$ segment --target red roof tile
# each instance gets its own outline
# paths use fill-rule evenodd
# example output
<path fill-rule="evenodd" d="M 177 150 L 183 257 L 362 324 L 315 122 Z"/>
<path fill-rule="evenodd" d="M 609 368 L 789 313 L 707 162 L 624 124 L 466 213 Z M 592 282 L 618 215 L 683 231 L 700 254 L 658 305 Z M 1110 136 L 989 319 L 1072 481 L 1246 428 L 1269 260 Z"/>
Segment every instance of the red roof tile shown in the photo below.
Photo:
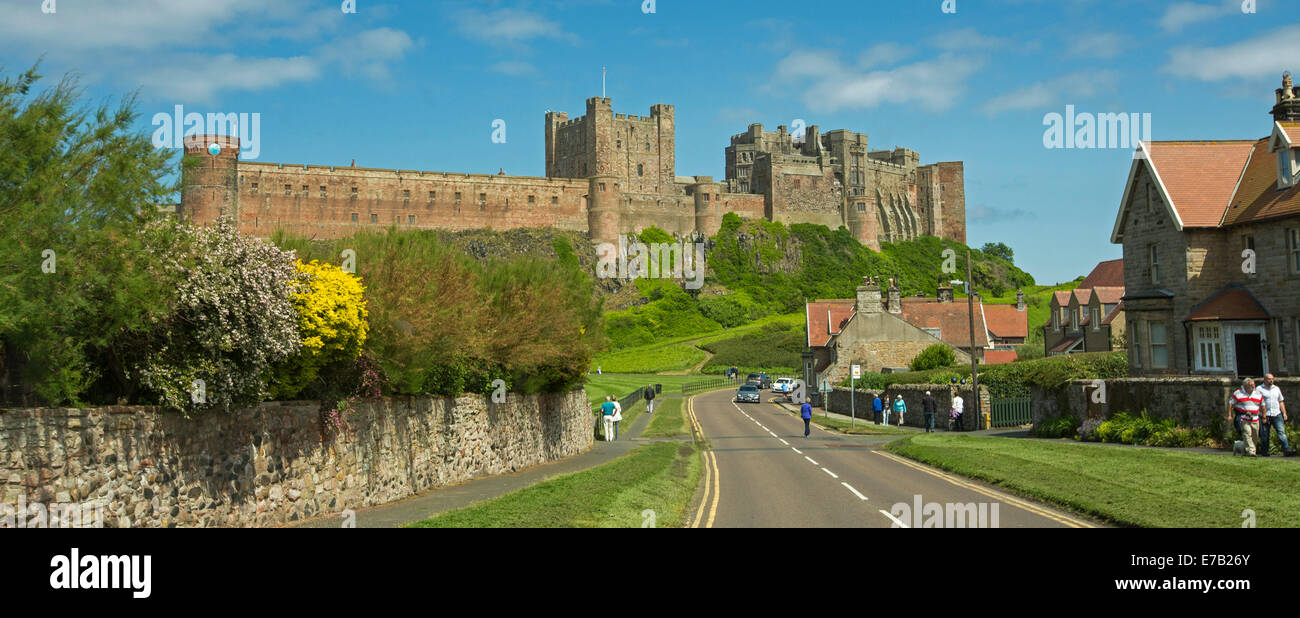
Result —
<path fill-rule="evenodd" d="M 1300 184 L 1281 191 L 1277 191 L 1277 161 L 1275 153 L 1269 153 L 1269 139 L 1255 143 L 1254 151 L 1243 176 L 1240 185 L 1223 218 L 1223 225 L 1230 225 L 1252 221 L 1259 221 L 1284 216 L 1300 214 Z"/>
<path fill-rule="evenodd" d="M 1014 305 L 984 305 L 984 313 L 987 327 L 992 334 L 999 338 L 1028 338 L 1027 311 L 1018 311 Z"/>
<path fill-rule="evenodd" d="M 1084 289 L 1107 286 L 1124 288 L 1124 259 L 1113 260 L 1100 262 L 1078 287 Z"/>
<path fill-rule="evenodd" d="M 901 317 L 918 328 L 940 329 L 940 339 L 954 347 L 969 348 L 971 344 L 970 325 L 970 315 L 966 302 L 929 302 L 925 299 L 909 299 L 903 298 Z M 981 303 L 975 306 L 975 320 L 976 328 L 975 347 L 988 347 L 987 331 L 983 328 L 984 320 Z"/>
<path fill-rule="evenodd" d="M 808 303 L 806 309 L 807 331 L 807 346 L 812 347 L 824 347 L 832 335 L 839 333 L 845 321 L 853 314 L 855 301 L 851 299 L 841 300 L 824 300 Z"/>
<path fill-rule="evenodd" d="M 1125 292 L 1125 287 L 1100 286 L 1092 288 L 1092 292 L 1096 294 L 1100 303 L 1105 304 L 1116 304 L 1120 302 Z"/>
<path fill-rule="evenodd" d="M 1206 300 L 1188 316 L 1187 321 L 1253 320 L 1267 320 L 1270 316 L 1248 291 L 1238 288 L 1231 288 L 1218 293 Z"/>
<path fill-rule="evenodd" d="M 982 364 L 987 365 L 1004 364 L 1016 361 L 1018 357 L 1016 350 L 984 350 L 984 359 Z"/>
<path fill-rule="evenodd" d="M 1242 140 L 1238 141 L 1154 142 L 1147 144 L 1148 159 L 1156 171 L 1184 227 L 1218 227 L 1248 159 L 1257 142 Z"/>

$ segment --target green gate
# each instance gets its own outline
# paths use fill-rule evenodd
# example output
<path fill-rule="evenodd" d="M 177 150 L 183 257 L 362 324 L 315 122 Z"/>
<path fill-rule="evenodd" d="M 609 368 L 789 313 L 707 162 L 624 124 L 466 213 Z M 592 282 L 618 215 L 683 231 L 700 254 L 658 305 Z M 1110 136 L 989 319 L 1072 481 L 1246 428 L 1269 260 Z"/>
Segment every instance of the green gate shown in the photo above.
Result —
<path fill-rule="evenodd" d="M 995 399 L 991 401 L 990 421 L 992 427 L 1013 427 L 1032 423 L 1031 404 L 1031 397 L 1022 398 L 1011 398 Z"/>

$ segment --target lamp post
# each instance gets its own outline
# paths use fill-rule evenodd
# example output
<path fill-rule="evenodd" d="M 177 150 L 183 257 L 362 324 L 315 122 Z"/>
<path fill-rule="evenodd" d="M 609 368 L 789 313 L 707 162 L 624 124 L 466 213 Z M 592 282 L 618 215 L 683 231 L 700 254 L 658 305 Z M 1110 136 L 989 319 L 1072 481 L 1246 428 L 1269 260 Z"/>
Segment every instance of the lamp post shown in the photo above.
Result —
<path fill-rule="evenodd" d="M 972 374 L 972 404 L 975 415 L 976 429 L 978 429 L 981 417 L 979 402 L 979 387 L 977 370 L 976 341 L 974 332 L 975 326 L 973 311 L 973 301 L 974 297 L 972 275 L 972 252 L 968 247 L 967 268 L 967 277 L 966 286 L 968 298 L 968 313 L 970 333 L 970 355 Z"/>

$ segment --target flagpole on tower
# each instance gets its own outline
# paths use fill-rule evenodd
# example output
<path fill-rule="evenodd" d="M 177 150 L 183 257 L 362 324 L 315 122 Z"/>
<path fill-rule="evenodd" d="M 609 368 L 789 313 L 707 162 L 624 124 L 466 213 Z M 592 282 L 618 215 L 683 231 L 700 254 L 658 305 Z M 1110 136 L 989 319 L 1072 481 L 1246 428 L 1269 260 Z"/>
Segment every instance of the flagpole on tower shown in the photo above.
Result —
<path fill-rule="evenodd" d="M 606 67 L 602 67 L 602 98 L 606 98 L 606 77 L 607 69 Z"/>

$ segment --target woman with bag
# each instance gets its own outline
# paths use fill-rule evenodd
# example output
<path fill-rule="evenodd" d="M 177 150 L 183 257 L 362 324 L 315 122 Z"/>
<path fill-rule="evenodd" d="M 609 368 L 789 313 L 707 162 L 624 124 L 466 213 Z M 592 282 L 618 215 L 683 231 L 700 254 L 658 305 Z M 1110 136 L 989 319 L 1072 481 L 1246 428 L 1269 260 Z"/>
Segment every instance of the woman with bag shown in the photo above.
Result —
<path fill-rule="evenodd" d="M 618 440 L 619 430 L 619 423 L 622 419 L 622 410 L 621 403 L 616 400 L 614 403 L 614 412 L 612 417 L 613 421 L 613 432 L 614 440 Z"/>
<path fill-rule="evenodd" d="M 905 402 L 902 395 L 898 394 L 893 404 L 893 409 L 897 416 L 897 426 L 903 426 L 905 422 L 904 415 L 907 410 Z"/>

